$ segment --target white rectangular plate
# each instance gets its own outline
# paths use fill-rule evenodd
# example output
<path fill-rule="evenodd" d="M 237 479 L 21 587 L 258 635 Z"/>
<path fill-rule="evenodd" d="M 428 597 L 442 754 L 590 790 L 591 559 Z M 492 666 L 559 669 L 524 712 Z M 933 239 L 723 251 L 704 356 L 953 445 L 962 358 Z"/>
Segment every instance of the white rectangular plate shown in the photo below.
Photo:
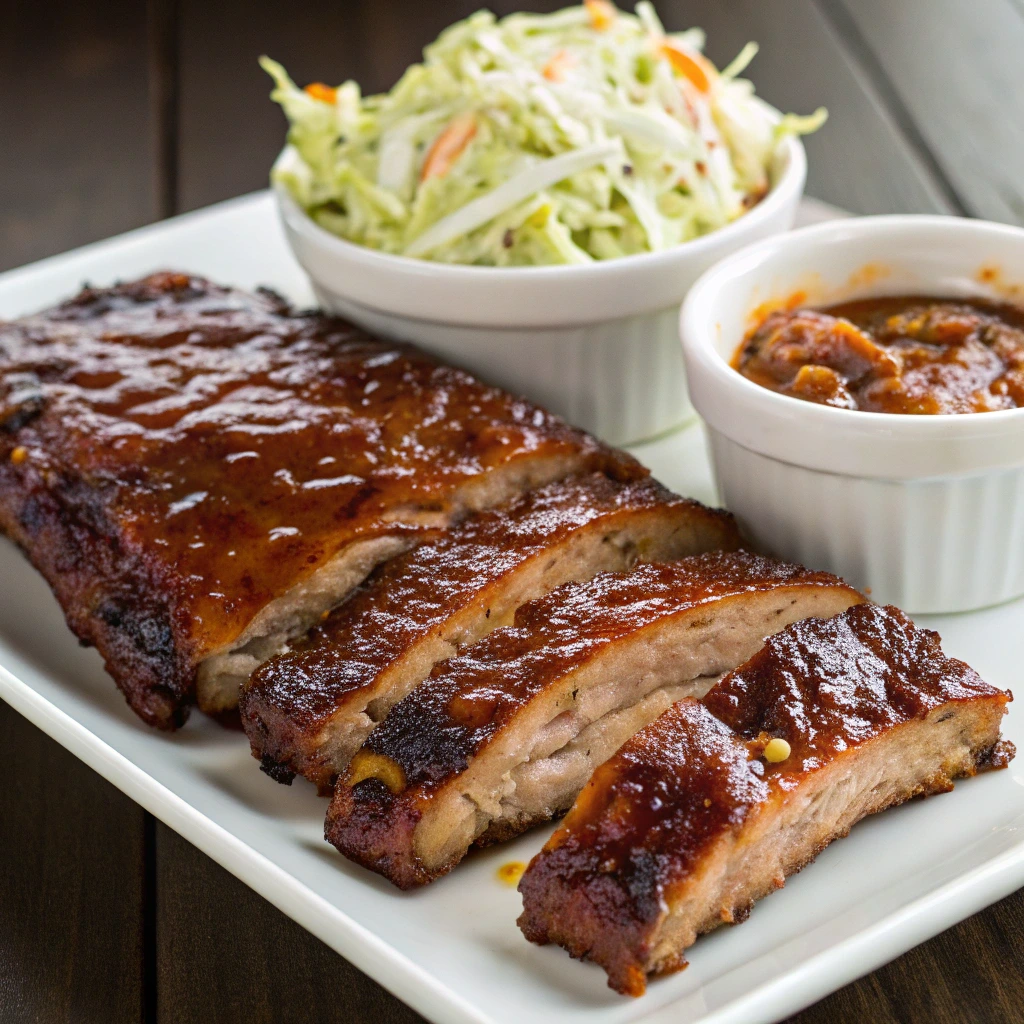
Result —
<path fill-rule="evenodd" d="M 346 862 L 321 839 L 325 805 L 301 779 L 288 789 L 259 773 L 243 737 L 197 715 L 175 736 L 151 732 L 130 713 L 93 651 L 79 649 L 46 585 L 9 543 L 0 541 L 0 696 L 129 795 L 418 1011 L 437 1022 L 587 1022 L 591 1024 L 672 1020 L 753 1024 L 789 1014 L 1024 884 L 1024 765 L 963 782 L 953 793 L 910 805 L 865 822 L 757 908 L 742 927 L 722 929 L 694 946 L 688 970 L 651 985 L 647 997 L 633 1001 L 611 993 L 599 968 L 571 961 L 559 948 L 528 945 L 515 926 L 521 898 L 496 880 L 496 868 L 510 860 L 528 860 L 547 837 L 543 828 L 509 845 L 473 855 L 452 874 L 420 892 L 402 895 L 379 878 Z M 0 276 L 0 318 L 37 310 L 76 291 L 85 280 L 100 286 L 160 268 L 179 268 L 243 287 L 268 284 L 302 305 L 312 302 L 306 282 L 285 248 L 269 195 L 258 193 Z M 944 635 L 946 651 L 969 661 L 993 684 L 1011 688 L 1024 661 L 1023 601 L 976 614 L 927 620 Z M 714 497 L 700 429 L 695 427 L 634 450 L 666 485 L 707 502 Z M 1013 709 L 1005 733 L 1022 745 L 1022 713 Z M 805 219 L 820 219 L 821 210 L 807 207 Z"/>

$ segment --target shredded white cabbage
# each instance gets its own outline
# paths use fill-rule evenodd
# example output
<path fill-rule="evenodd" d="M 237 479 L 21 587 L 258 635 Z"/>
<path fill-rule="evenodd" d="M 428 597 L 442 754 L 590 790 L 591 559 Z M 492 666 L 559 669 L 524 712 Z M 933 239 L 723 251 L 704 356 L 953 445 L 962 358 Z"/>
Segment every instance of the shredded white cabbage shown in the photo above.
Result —
<path fill-rule="evenodd" d="M 260 62 L 276 83 L 271 97 L 282 106 L 290 123 L 287 146 L 272 172 L 318 224 L 344 238 L 385 252 L 452 263 L 507 266 L 585 262 L 665 249 L 726 225 L 758 202 L 768 189 L 768 166 L 780 136 L 812 132 L 826 119 L 824 109 L 808 117 L 783 116 L 756 97 L 751 84 L 736 77 L 757 53 L 752 43 L 721 73 L 701 54 L 702 32 L 666 33 L 652 5 L 644 0 L 630 16 L 603 0 L 589 1 L 549 15 L 515 14 L 500 20 L 483 11 L 448 28 L 387 94 L 363 97 L 356 82 L 298 89 L 280 65 L 265 57 Z"/>

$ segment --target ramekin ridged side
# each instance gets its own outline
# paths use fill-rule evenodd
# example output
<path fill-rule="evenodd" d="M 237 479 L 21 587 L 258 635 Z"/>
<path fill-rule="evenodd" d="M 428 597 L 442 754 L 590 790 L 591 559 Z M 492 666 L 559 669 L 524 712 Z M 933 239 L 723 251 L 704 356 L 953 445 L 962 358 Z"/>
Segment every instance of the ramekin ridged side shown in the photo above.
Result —
<path fill-rule="evenodd" d="M 683 307 L 680 324 L 692 401 L 707 423 L 713 468 L 723 502 L 736 515 L 752 543 L 768 552 L 838 573 L 879 601 L 896 604 L 912 613 L 948 613 L 978 609 L 1024 595 L 1024 409 L 942 416 L 882 414 L 822 406 L 779 394 L 747 380 L 729 364 L 756 309 L 796 294 L 812 306 L 888 293 L 1019 300 L 1024 293 L 1024 230 L 957 218 L 902 216 L 850 220 L 807 228 L 745 249 L 712 268 L 694 285 Z"/>
<path fill-rule="evenodd" d="M 678 307 L 692 283 L 714 262 L 754 241 L 789 230 L 795 220 L 806 174 L 805 151 L 797 138 L 782 142 L 773 162 L 773 186 L 763 201 L 742 217 L 723 228 L 666 251 L 572 266 L 502 268 L 453 266 L 380 253 L 339 239 L 316 225 L 282 188 L 276 190 L 285 235 L 323 306 L 385 336 L 416 343 L 446 361 L 462 366 L 484 379 L 526 396 L 614 445 L 637 443 L 681 425 L 692 417 L 677 329 Z"/>
<path fill-rule="evenodd" d="M 811 566 L 828 568 L 878 600 L 918 614 L 968 611 L 1007 601 L 1024 593 L 1024 469 L 906 482 L 845 476 L 807 469 L 750 451 L 716 431 L 708 431 L 716 481 L 724 504 L 735 513 L 746 536 L 759 548 Z"/>
<path fill-rule="evenodd" d="M 387 315 L 320 288 L 314 283 L 314 290 L 322 306 L 358 323 L 381 336 L 414 342 L 452 363 L 472 370 L 489 383 L 526 396 L 576 425 L 584 427 L 610 443 L 620 445 L 649 439 L 688 422 L 695 414 L 687 392 L 683 362 L 678 342 L 677 307 L 586 325 L 545 328 L 507 328 L 448 325 Z"/>

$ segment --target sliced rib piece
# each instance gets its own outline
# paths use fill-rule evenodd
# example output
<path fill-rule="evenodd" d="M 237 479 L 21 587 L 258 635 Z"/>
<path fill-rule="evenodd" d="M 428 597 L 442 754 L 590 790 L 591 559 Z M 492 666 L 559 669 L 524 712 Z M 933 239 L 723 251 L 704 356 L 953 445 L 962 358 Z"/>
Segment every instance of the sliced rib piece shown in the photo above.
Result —
<path fill-rule="evenodd" d="M 204 710 L 221 711 L 236 705 L 238 683 L 288 638 L 303 632 L 379 563 L 473 510 L 493 506 L 569 473 L 604 470 L 627 479 L 645 475 L 637 463 L 529 404 L 405 346 L 373 339 L 342 320 L 297 314 L 269 295 L 247 295 L 181 274 L 164 273 L 106 290 L 90 290 L 48 312 L 0 327 L 0 527 L 19 543 L 51 583 L 77 636 L 97 646 L 132 707 L 152 725 L 176 727 L 197 693 Z"/>
<path fill-rule="evenodd" d="M 767 635 L 806 615 L 831 615 L 864 598 L 835 577 L 740 552 L 699 555 L 673 563 L 640 565 L 628 573 L 604 573 L 585 583 L 569 583 L 518 609 L 514 626 L 499 629 L 461 655 L 443 663 L 375 729 L 340 778 L 328 815 L 326 837 L 347 856 L 381 873 L 403 888 L 427 882 L 449 871 L 474 844 L 505 839 L 566 810 L 594 770 L 630 736 L 682 696 L 704 692 L 720 675 L 755 653 Z"/>
<path fill-rule="evenodd" d="M 593 959 L 606 969 L 612 989 L 633 995 L 643 994 L 648 974 L 665 974 L 685 967 L 684 951 L 702 933 L 746 916 L 753 902 L 775 889 L 863 817 L 917 796 L 948 791 L 953 779 L 1007 764 L 1014 748 L 1000 742 L 1000 723 L 1011 695 L 987 685 L 969 666 L 943 656 L 938 635 L 915 627 L 898 609 L 864 604 L 828 620 L 813 619 L 793 625 L 770 638 L 762 650 L 698 701 L 683 700 L 638 734 L 596 772 L 560 828 L 533 861 L 519 885 L 525 901 L 519 924 L 531 942 L 559 942 L 575 957 Z M 778 763 L 768 743 L 778 737 L 789 743 L 792 752 Z"/>
<path fill-rule="evenodd" d="M 568 581 L 586 579 L 599 572 L 628 569 L 638 561 L 662 561 L 715 549 L 736 549 L 739 540 L 732 517 L 674 495 L 651 479 L 622 484 L 598 474 L 548 485 L 510 507 L 475 515 L 434 543 L 424 545 L 386 564 L 306 641 L 262 666 L 242 691 L 242 719 L 255 756 L 262 759 L 266 771 L 285 782 L 297 771 L 326 791 L 377 723 L 440 662 L 510 620 L 517 607 Z"/>

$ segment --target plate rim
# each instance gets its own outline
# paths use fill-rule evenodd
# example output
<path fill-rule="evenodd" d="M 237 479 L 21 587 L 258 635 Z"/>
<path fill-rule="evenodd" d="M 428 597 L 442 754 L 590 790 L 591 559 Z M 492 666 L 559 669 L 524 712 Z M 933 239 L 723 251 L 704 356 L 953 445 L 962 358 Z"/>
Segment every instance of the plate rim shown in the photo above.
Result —
<path fill-rule="evenodd" d="M 100 775 L 401 1000 L 437 1024 L 500 1024 L 497 1019 L 474 1005 L 414 961 L 185 800 L 0 663 L 0 698 Z M 1009 848 L 772 979 L 723 1004 L 720 1008 L 694 1020 L 691 1024 L 765 1024 L 794 1013 L 1024 886 L 1024 836 Z M 661 1024 L 675 1019 L 676 1000 L 636 1018 L 646 1024 Z M 293 900 L 307 913 L 299 917 Z"/>
<path fill-rule="evenodd" d="M 437 1024 L 499 1024 L 499 1019 L 464 996 L 278 864 L 186 800 L 86 726 L 0 663 L 0 698 L 80 760 L 398 998 Z M 692 1020 L 692 1024 L 765 1024 L 796 1012 L 1024 886 L 1024 833 L 1009 847 L 785 971 Z M 0 273 L 0 299 L 23 285 L 42 281 L 90 258 L 107 256 L 174 231 L 226 215 L 243 214 L 273 204 L 271 191 L 266 188 L 147 225 Z M 647 1024 L 677 1020 L 678 999 L 636 1017 Z M 814 217 L 828 210 L 839 216 L 844 212 L 805 197 L 803 208 Z"/>

